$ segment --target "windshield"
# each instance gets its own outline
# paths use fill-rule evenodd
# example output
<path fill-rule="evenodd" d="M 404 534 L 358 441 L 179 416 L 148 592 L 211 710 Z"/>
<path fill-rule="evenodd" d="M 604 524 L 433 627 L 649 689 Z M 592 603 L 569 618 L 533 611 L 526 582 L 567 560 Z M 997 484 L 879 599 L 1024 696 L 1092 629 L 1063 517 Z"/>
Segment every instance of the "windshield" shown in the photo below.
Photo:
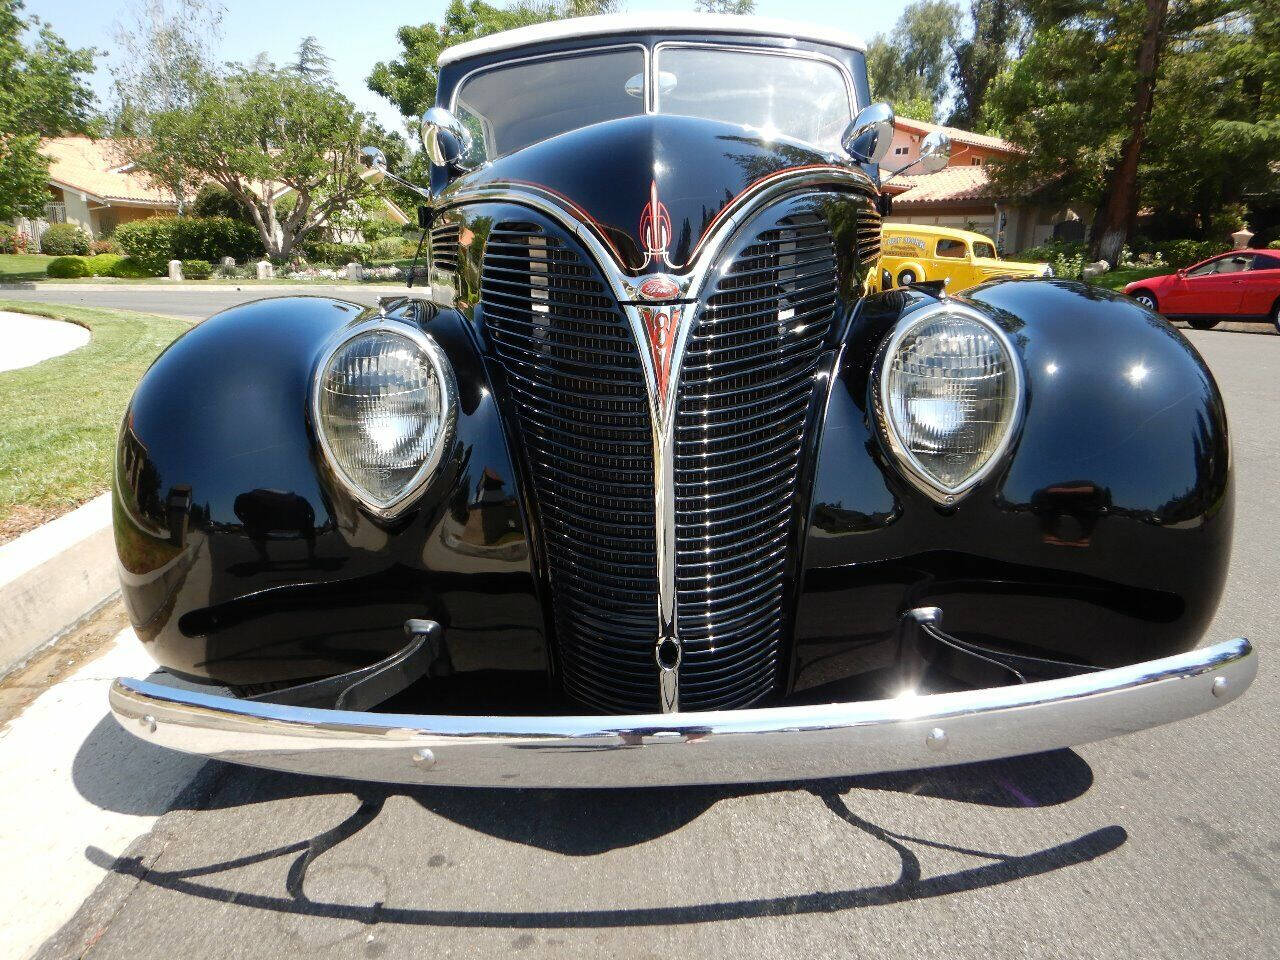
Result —
<path fill-rule="evenodd" d="M 750 128 L 766 139 L 783 136 L 835 151 L 852 114 L 851 98 L 841 71 L 832 63 L 808 57 L 705 46 L 662 44 L 657 48 L 653 74 L 659 78 L 655 89 L 647 75 L 644 50 L 636 45 L 519 61 L 478 72 L 462 81 L 452 109 L 474 134 L 471 162 L 490 160 L 573 129 L 645 112 L 646 100 L 652 100 L 656 112 L 722 121 Z"/>
<path fill-rule="evenodd" d="M 710 47 L 664 45 L 658 47 L 656 69 L 660 80 L 654 97 L 657 112 L 717 120 L 752 128 L 768 140 L 782 135 L 830 150 L 839 149 L 840 137 L 851 120 L 851 103 L 842 72 L 830 62 L 804 57 Z"/>
<path fill-rule="evenodd" d="M 627 93 L 627 80 L 644 73 L 645 61 L 644 50 L 636 46 L 517 62 L 478 73 L 463 82 L 456 97 L 455 114 L 473 130 L 473 151 L 483 148 L 473 161 L 495 158 L 573 129 L 644 112 L 644 98 Z"/>

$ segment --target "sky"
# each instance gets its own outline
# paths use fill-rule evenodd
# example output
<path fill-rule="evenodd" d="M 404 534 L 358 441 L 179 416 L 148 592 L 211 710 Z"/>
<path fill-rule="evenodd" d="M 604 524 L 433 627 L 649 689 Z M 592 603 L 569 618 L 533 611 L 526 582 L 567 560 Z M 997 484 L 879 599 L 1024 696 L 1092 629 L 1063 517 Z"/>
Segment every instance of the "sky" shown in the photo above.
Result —
<path fill-rule="evenodd" d="M 365 80 L 374 63 L 394 58 L 400 49 L 394 32 L 402 25 L 439 21 L 448 0 L 387 0 L 360 4 L 327 0 L 223 0 L 225 11 L 220 60 L 250 61 L 264 50 L 274 63 L 290 62 L 301 38 L 313 33 L 332 59 L 334 83 L 363 110 L 374 113 L 388 129 L 403 130 L 397 110 L 366 88 Z M 47 21 L 71 46 L 95 46 L 108 55 L 100 59 L 93 85 L 103 106 L 109 102 L 111 61 L 129 53 L 116 48 L 113 38 L 116 23 L 130 20 L 130 0 L 26 0 L 27 12 Z M 838 27 L 865 38 L 890 29 L 910 0 L 757 0 L 756 13 L 762 16 L 790 18 Z M 623 0 L 625 13 L 693 9 L 695 0 Z"/>

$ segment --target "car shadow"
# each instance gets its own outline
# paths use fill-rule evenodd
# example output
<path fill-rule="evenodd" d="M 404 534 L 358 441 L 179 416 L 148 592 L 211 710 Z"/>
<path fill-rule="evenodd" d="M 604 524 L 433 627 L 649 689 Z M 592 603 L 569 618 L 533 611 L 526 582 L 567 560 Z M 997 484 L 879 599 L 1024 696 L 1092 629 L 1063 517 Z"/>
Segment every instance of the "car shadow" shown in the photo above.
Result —
<path fill-rule="evenodd" d="M 242 852 L 209 864 L 168 870 L 163 862 L 128 856 L 117 858 L 91 846 L 85 855 L 97 866 L 148 885 L 195 898 L 308 917 L 427 926 L 518 928 L 597 928 L 676 924 L 833 911 L 910 901 L 1000 885 L 1091 861 L 1118 849 L 1128 838 L 1122 826 L 1110 825 L 1029 853 L 1016 855 L 970 848 L 890 831 L 854 808 L 846 794 L 857 789 L 943 799 L 996 808 L 1050 807 L 1077 799 L 1091 787 L 1094 776 L 1088 763 L 1072 750 L 938 769 L 794 783 L 684 788 L 573 790 L 404 787 L 286 774 L 209 761 L 173 803 L 129 802 L 120 780 L 153 776 L 172 753 L 131 737 L 106 716 L 82 747 L 72 770 L 75 786 L 88 801 L 125 814 L 158 815 L 169 809 L 214 811 L 249 807 L 271 801 L 346 794 L 356 801 L 355 811 L 311 836 L 286 845 Z M 375 823 L 390 799 L 404 796 L 432 814 L 490 837 L 572 857 L 588 857 L 657 840 L 690 824 L 720 801 L 799 789 L 807 792 L 843 825 L 892 850 L 899 861 L 898 877 L 891 882 L 839 890 L 669 906 L 551 911 L 445 910 L 405 905 L 344 903 L 307 897 L 306 873 L 319 858 Z M 219 874 L 281 857 L 289 863 L 282 890 L 244 890 L 234 873 L 219 881 Z M 926 876 L 929 851 L 946 851 L 979 861 L 962 869 Z M 109 768 L 92 760 L 106 751 L 119 753 L 121 761 Z M 120 753 L 122 736 L 135 746 Z"/>

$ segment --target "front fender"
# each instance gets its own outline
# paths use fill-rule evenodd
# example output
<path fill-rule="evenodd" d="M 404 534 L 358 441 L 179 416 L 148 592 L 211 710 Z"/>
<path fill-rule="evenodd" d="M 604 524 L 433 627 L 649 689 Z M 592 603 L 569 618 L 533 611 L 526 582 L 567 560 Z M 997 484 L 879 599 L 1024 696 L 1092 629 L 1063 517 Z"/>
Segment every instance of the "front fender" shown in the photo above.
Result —
<path fill-rule="evenodd" d="M 1117 294 L 1073 281 L 1005 280 L 974 287 L 958 299 L 994 318 L 1007 332 L 1026 374 L 1026 416 L 1002 464 L 952 507 L 940 507 L 908 482 L 883 441 L 868 400 L 868 379 L 878 346 L 900 320 L 932 300 L 913 291 L 896 291 L 864 300 L 851 322 L 832 385 L 817 463 L 796 632 L 796 687 L 816 686 L 830 677 L 893 662 L 895 622 L 907 608 L 941 606 L 950 632 L 996 649 L 1106 668 L 1172 654 L 1194 646 L 1215 610 L 1224 582 L 1231 539 L 1233 498 L 1226 417 L 1220 393 L 1204 362 L 1177 329 Z"/>
<path fill-rule="evenodd" d="M 403 645 L 402 624 L 411 617 L 435 620 L 445 626 L 447 668 L 545 671 L 544 625 L 532 578 L 524 520 L 515 492 L 515 478 L 490 388 L 465 323 L 456 313 L 409 301 L 392 318 L 422 325 L 440 344 L 458 376 L 459 394 L 457 437 L 434 479 L 414 506 L 390 523 L 376 520 L 360 509 L 324 463 L 306 402 L 316 365 L 326 344 L 344 328 L 374 314 L 357 305 L 327 298 L 299 297 L 257 301 L 219 314 L 185 334 L 160 356 L 142 380 L 128 408 L 118 443 L 114 490 L 115 533 L 124 601 L 138 633 L 160 664 L 179 674 L 235 685 L 296 680 L 346 671 L 376 661 Z"/>

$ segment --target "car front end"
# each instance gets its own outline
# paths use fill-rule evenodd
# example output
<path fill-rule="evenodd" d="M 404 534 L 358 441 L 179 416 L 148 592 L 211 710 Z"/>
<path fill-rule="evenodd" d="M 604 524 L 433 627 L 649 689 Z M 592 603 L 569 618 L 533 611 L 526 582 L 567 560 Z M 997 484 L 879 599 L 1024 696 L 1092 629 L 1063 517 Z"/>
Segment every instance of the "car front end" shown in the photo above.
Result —
<path fill-rule="evenodd" d="M 1246 639 L 1196 649 L 1221 593 L 1230 548 L 1233 494 L 1225 413 L 1216 384 L 1190 343 L 1128 300 L 1073 282 L 989 281 L 957 297 L 921 287 L 870 294 L 880 256 L 879 158 L 888 142 L 884 113 L 870 112 L 863 52 L 855 42 L 744 18 L 610 19 L 608 24 L 530 28 L 460 46 L 443 59 L 426 145 L 436 163 L 429 195 L 430 291 L 371 309 L 319 297 L 259 301 L 206 320 L 167 350 L 141 382 L 120 433 L 114 494 L 123 593 L 138 634 L 172 677 L 116 682 L 111 709 L 130 732 L 172 748 L 275 769 L 386 781 L 511 786 L 617 786 L 787 780 L 965 762 L 1072 745 L 1194 715 L 1235 699 L 1254 678 L 1257 657 Z"/>

